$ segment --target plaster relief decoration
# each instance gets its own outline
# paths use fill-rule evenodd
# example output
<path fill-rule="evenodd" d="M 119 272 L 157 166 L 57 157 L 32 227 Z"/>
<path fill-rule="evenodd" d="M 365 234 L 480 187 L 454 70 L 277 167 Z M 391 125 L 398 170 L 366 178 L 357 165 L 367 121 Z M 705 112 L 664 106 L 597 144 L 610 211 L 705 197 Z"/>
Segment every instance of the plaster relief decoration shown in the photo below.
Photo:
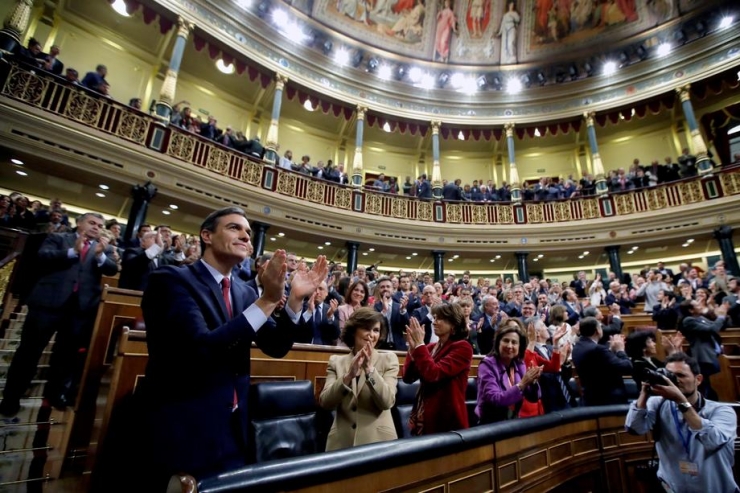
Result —
<path fill-rule="evenodd" d="M 318 0 L 313 5 L 312 16 L 334 29 L 365 43 L 397 53 L 419 58 L 432 58 L 437 10 L 444 8 L 435 4 L 435 0 Z"/>

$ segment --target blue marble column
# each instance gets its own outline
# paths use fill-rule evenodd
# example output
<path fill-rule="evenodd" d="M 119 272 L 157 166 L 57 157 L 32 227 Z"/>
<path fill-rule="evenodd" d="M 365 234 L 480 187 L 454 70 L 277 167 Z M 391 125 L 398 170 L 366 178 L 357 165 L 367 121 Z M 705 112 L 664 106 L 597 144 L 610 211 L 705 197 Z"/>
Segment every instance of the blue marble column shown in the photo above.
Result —
<path fill-rule="evenodd" d="M 521 184 L 516 163 L 515 152 L 514 132 L 515 124 L 513 123 L 507 123 L 505 126 L 508 154 L 510 170 L 509 171 L 509 181 L 511 193 L 511 198 L 513 202 L 520 202 L 522 198 L 521 195 Z"/>
<path fill-rule="evenodd" d="M 264 160 L 267 165 L 274 166 L 278 159 L 277 151 L 278 147 L 278 128 L 282 102 L 282 98 L 285 84 L 288 79 L 285 75 L 277 73 L 275 83 L 275 91 L 271 116 L 271 120 L 266 139 L 265 148 Z"/>
<path fill-rule="evenodd" d="M 433 250 L 432 252 L 433 256 L 434 274 L 434 282 L 444 282 L 444 257 L 446 253 L 445 251 Z"/>
<path fill-rule="evenodd" d="M 363 150 L 364 128 L 365 115 L 367 111 L 366 107 L 358 105 L 357 107 L 356 120 L 356 144 L 353 162 L 352 181 L 352 185 L 356 187 L 361 187 L 363 184 L 364 175 L 363 174 Z"/>
<path fill-rule="evenodd" d="M 433 166 L 431 178 L 432 184 L 432 192 L 434 200 L 440 200 L 442 197 L 442 183 L 440 159 L 440 138 L 439 134 L 441 123 L 440 121 L 431 121 L 432 131 L 432 148 Z"/>
<path fill-rule="evenodd" d="M 698 125 L 690 98 L 690 85 L 687 85 L 677 88 L 676 91 L 680 98 L 683 110 L 690 132 L 692 150 L 697 159 L 696 166 L 700 175 L 711 173 L 713 166 L 711 161 L 708 156 L 707 147 Z"/>
<path fill-rule="evenodd" d="M 602 195 L 608 193 L 608 188 L 603 163 L 600 156 L 596 136 L 594 124 L 595 112 L 587 112 L 583 114 L 586 121 L 589 144 L 592 156 L 592 165 L 595 182 L 596 195 Z"/>
<path fill-rule="evenodd" d="M 188 38 L 190 33 L 194 28 L 194 24 L 185 21 L 181 16 L 177 19 L 178 29 L 168 69 L 160 93 L 158 101 L 155 103 L 154 112 L 157 117 L 161 119 L 164 123 L 169 124 L 171 113 L 176 91 L 177 80 L 180 67 Z"/>
<path fill-rule="evenodd" d="M 359 243 L 352 241 L 346 241 L 347 253 L 347 273 L 351 276 L 353 272 L 357 269 Z"/>

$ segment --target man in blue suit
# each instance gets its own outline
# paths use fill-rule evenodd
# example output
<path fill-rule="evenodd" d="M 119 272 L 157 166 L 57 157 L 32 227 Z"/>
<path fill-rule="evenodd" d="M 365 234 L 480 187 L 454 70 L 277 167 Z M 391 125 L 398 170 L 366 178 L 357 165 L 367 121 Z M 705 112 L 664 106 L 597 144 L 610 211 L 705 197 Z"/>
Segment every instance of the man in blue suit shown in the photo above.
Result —
<path fill-rule="evenodd" d="M 200 231 L 202 259 L 182 268 L 166 266 L 151 274 L 142 301 L 142 309 L 146 325 L 149 360 L 141 390 L 144 438 L 138 449 L 149 451 L 144 473 L 165 484 L 170 475 L 184 471 L 198 476 L 244 466 L 247 461 L 248 399 L 251 343 L 255 341 L 262 351 L 273 357 L 283 357 L 292 347 L 304 298 L 311 295 L 327 275 L 326 257 L 319 257 L 310 271 L 303 265 L 297 270 L 292 282 L 290 295 L 283 309 L 275 311 L 284 294 L 286 253 L 278 249 L 259 275 L 262 291 L 260 296 L 233 272 L 234 267 L 246 259 L 249 251 L 251 229 L 242 209 L 231 207 L 212 212 L 205 220 Z"/>
<path fill-rule="evenodd" d="M 53 335 L 57 334 L 51 357 L 47 384 L 43 394 L 52 406 L 63 410 L 74 397 L 76 383 L 81 375 L 84 362 L 85 350 L 89 344 L 101 294 L 101 275 L 113 276 L 117 273 L 117 264 L 110 255 L 112 251 L 108 244 L 108 238 L 100 235 L 104 227 L 104 218 L 97 213 L 86 213 L 79 218 L 76 233 L 51 234 L 45 239 L 38 252 L 37 257 L 41 276 L 31 292 L 27 301 L 29 309 L 21 337 L 21 341 L 9 368 L 0 413 L 7 416 L 15 415 L 20 410 L 20 401 L 31 383 L 44 349 Z"/>

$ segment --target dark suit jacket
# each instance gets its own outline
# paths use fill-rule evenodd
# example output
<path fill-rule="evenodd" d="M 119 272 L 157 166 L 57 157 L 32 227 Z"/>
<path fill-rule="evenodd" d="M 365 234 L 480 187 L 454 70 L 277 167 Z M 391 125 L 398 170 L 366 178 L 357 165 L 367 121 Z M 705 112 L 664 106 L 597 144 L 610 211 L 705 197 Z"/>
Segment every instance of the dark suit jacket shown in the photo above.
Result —
<path fill-rule="evenodd" d="M 609 338 L 612 335 L 620 334 L 622 331 L 623 321 L 619 318 L 612 318 L 611 324 L 601 324 L 603 333 L 602 337 L 599 341 L 600 344 L 608 345 Z"/>
<path fill-rule="evenodd" d="M 403 314 L 400 313 L 400 304 L 394 301 L 393 300 L 392 305 L 389 330 L 392 334 L 394 347 L 391 348 L 386 341 L 380 341 L 379 348 L 384 349 L 393 349 L 401 351 L 407 351 L 407 345 L 403 333 L 409 322 L 409 312 L 407 311 Z M 374 308 L 377 312 L 381 313 L 383 309 L 383 304 L 381 300 L 375 303 Z"/>
<path fill-rule="evenodd" d="M 428 180 L 423 180 L 420 184 L 418 188 L 418 192 L 417 196 L 422 199 L 432 199 L 432 191 L 430 183 Z"/>
<path fill-rule="evenodd" d="M 570 380 L 572 373 L 572 367 L 569 363 L 562 365 L 560 373 L 543 372 L 539 379 L 539 383 L 541 395 L 541 400 L 546 413 L 548 413 L 568 408 L 574 404 L 574 400 L 570 394 L 564 395 L 561 385 L 561 381 L 566 382 Z M 544 346 L 546 351 L 548 360 L 552 359 L 553 347 L 549 344 Z M 539 355 L 539 350 L 535 350 Z"/>
<path fill-rule="evenodd" d="M 96 242 L 91 243 L 84 260 L 77 256 L 68 258 L 68 250 L 74 247 L 77 237 L 77 233 L 64 233 L 62 234 L 50 234 L 43 242 L 38 252 L 39 270 L 42 274 L 29 295 L 28 304 L 30 308 L 53 309 L 58 309 L 65 305 L 74 291 L 76 284 L 80 310 L 84 311 L 97 308 L 100 300 L 101 290 L 100 280 L 102 275 L 107 275 L 111 276 L 117 274 L 117 265 L 112 259 L 106 256 L 105 262 L 99 267 L 95 254 Z"/>
<path fill-rule="evenodd" d="M 579 322 L 580 318 L 580 313 L 575 309 L 570 306 L 567 302 L 563 301 L 562 304 L 565 307 L 568 317 L 566 321 L 568 324 L 572 326 Z M 576 304 L 576 308 L 580 308 L 578 304 Z"/>
<path fill-rule="evenodd" d="M 451 200 L 460 201 L 464 200 L 461 188 L 453 183 L 449 183 L 443 187 L 442 194 L 444 200 Z"/>
<path fill-rule="evenodd" d="M 337 313 L 334 314 L 332 322 L 328 320 L 327 313 L 329 309 L 329 303 L 325 301 L 321 306 L 322 315 L 320 324 L 316 324 L 315 317 L 316 309 L 309 320 L 305 320 L 302 315 L 299 327 L 299 333 L 296 337 L 295 342 L 308 344 L 312 344 L 316 338 L 320 338 L 322 342 L 316 342 L 316 344 L 330 345 L 335 345 L 340 335 L 339 322 Z"/>
<path fill-rule="evenodd" d="M 495 332 L 498 328 L 501 321 L 500 313 L 499 313 L 492 317 L 493 325 L 490 323 L 484 313 L 474 320 L 477 324 L 482 316 L 484 318 L 484 322 L 478 334 L 477 339 L 481 355 L 488 355 L 493 348 Z"/>
<path fill-rule="evenodd" d="M 407 357 L 404 364 L 403 381 L 409 384 L 421 379 L 420 393 L 424 402 L 424 435 L 468 428 L 468 415 L 465 401 L 468 377 L 472 361 L 473 351 L 467 340 L 450 341 L 432 358 L 432 353 L 437 343 L 419 346 L 413 352 L 413 359 Z"/>
<path fill-rule="evenodd" d="M 174 258 L 170 256 L 158 256 L 156 265 L 154 260 L 148 258 L 145 251 L 142 247 L 127 248 L 123 256 L 121 273 L 118 284 L 120 288 L 143 291 L 146 289 L 149 275 L 159 267 L 174 264 Z"/>
<path fill-rule="evenodd" d="M 627 404 L 627 395 L 623 375 L 632 375 L 632 365 L 626 354 L 622 351 L 615 353 L 605 346 L 597 343 L 589 338 L 581 337 L 573 348 L 572 358 L 583 390 L 583 399 L 584 405 L 591 406 L 598 405 Z"/>
<path fill-rule="evenodd" d="M 429 344 L 433 331 L 432 321 L 429 319 L 428 314 L 430 313 L 430 309 L 426 306 L 422 305 L 421 307 L 414 310 L 411 317 L 415 317 L 424 328 L 425 332 L 424 340 L 425 344 Z"/>
<path fill-rule="evenodd" d="M 725 318 L 721 317 L 714 321 L 710 321 L 706 317 L 700 316 L 690 316 L 684 318 L 679 329 L 686 339 L 690 346 L 690 354 L 701 364 L 716 364 L 718 359 L 715 349 L 717 343 L 721 345 L 721 339 L 718 332 L 724 327 Z"/>
<path fill-rule="evenodd" d="M 229 319 L 221 289 L 203 263 L 199 261 L 181 268 L 166 266 L 152 273 L 141 304 L 146 327 L 149 358 L 144 381 L 140 386 L 144 412 L 143 424 L 146 435 L 141 450 L 152 450 L 151 469 L 161 474 L 177 471 L 213 472 L 242 465 L 246 462 L 243 452 L 247 447 L 248 393 L 250 382 L 250 346 L 255 341 L 263 352 L 273 357 L 283 357 L 292 346 L 297 327 L 283 310 L 276 318 L 270 318 L 256 333 L 241 312 L 256 301 L 258 295 L 236 276 L 232 276 L 231 286 L 233 317 Z M 238 408 L 232 412 L 235 391 L 237 396 Z M 241 426 L 235 427 L 235 416 Z"/>

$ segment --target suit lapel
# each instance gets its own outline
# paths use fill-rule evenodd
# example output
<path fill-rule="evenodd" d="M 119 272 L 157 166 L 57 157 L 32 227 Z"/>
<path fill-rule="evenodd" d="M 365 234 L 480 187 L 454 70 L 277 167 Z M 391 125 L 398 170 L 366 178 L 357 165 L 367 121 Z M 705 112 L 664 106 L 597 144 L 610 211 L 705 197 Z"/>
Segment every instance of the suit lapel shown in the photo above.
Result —
<path fill-rule="evenodd" d="M 241 313 L 246 309 L 245 305 L 247 301 L 247 292 L 246 285 L 236 276 L 232 276 L 231 292 L 232 296 L 233 312 L 234 315 Z"/>
<path fill-rule="evenodd" d="M 201 261 L 197 261 L 191 266 L 194 272 L 205 285 L 206 287 L 211 293 L 213 300 L 220 309 L 221 317 L 223 321 L 228 321 L 228 317 L 224 299 L 220 288 L 211 274 Z"/>

